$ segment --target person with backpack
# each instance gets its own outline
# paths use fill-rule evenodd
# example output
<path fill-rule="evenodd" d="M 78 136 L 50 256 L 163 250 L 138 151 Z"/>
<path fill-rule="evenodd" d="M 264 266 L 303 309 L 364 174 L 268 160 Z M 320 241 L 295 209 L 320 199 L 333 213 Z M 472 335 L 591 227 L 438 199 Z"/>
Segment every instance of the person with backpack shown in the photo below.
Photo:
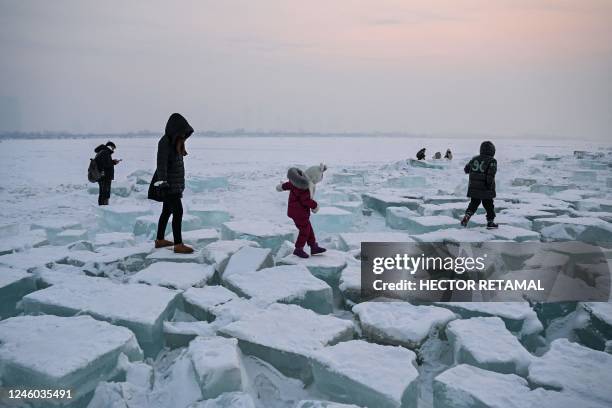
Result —
<path fill-rule="evenodd" d="M 467 195 L 471 200 L 460 224 L 465 227 L 467 226 L 471 216 L 475 214 L 481 202 L 486 211 L 487 229 L 494 229 L 499 227 L 494 221 L 495 217 L 494 202 L 496 195 L 496 191 L 495 178 L 497 170 L 497 162 L 494 157 L 496 150 L 494 144 L 489 141 L 484 141 L 480 147 L 480 154 L 474 157 L 468 162 L 464 168 L 464 172 L 469 175 L 469 182 Z"/>
<path fill-rule="evenodd" d="M 155 244 L 155 248 L 160 248 L 173 246 L 174 253 L 189 254 L 194 252 L 193 248 L 184 244 L 182 240 L 182 223 L 183 209 L 181 200 L 185 185 L 185 177 L 184 158 L 187 154 L 184 144 L 194 131 L 185 118 L 180 113 L 173 113 L 168 120 L 165 128 L 165 132 L 158 143 L 156 170 L 149 187 L 148 198 L 163 203 L 162 211 L 159 219 Z M 170 216 L 172 216 L 172 222 L 173 242 L 165 239 L 165 232 Z"/>
<path fill-rule="evenodd" d="M 423 148 L 419 150 L 416 155 L 417 160 L 424 160 L 426 156 L 426 148 Z"/>
<path fill-rule="evenodd" d="M 110 197 L 112 180 L 114 179 L 114 166 L 118 164 L 120 160 L 113 159 L 112 155 L 116 149 L 116 145 L 112 141 L 108 141 L 106 144 L 102 144 L 95 148 L 94 152 L 96 153 L 94 160 L 95 165 L 96 165 L 99 178 L 97 180 L 99 187 L 98 205 L 108 205 Z"/>

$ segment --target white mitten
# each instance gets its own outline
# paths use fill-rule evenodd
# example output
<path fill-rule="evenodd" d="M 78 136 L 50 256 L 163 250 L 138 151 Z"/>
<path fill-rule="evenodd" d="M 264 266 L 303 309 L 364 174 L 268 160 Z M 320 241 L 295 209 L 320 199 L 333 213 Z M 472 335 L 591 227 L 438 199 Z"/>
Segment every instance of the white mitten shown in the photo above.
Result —
<path fill-rule="evenodd" d="M 275 188 L 277 189 L 275 190 L 279 192 L 283 191 L 282 187 L 282 183 L 278 184 Z"/>
<path fill-rule="evenodd" d="M 318 205 L 313 209 L 312 210 L 313 213 L 317 213 L 319 211 L 319 207 Z"/>

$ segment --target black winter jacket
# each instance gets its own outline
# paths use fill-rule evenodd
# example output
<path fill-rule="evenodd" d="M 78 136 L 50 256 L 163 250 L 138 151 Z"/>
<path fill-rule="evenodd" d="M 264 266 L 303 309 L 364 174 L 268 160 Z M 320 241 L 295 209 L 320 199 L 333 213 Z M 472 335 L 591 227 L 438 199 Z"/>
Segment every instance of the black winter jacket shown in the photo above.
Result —
<path fill-rule="evenodd" d="M 491 199 L 496 197 L 495 177 L 497 169 L 497 162 L 494 157 L 495 153 L 495 147 L 492 142 L 482 142 L 480 149 L 480 155 L 473 157 L 466 165 L 464 169 L 465 173 L 469 173 L 469 182 L 467 196 L 471 198 L 484 199 Z"/>
<path fill-rule="evenodd" d="M 169 185 L 167 195 L 182 196 L 185 186 L 185 174 L 183 156 L 177 151 L 176 147 L 177 135 L 184 135 L 186 140 L 194 131 L 185 118 L 178 113 L 174 113 L 170 116 L 165 129 L 165 133 L 158 142 L 157 161 L 156 171 L 151 182 L 151 185 L 160 180 L 167 181 Z"/>
<path fill-rule="evenodd" d="M 114 180 L 114 165 L 112 157 L 112 150 L 106 145 L 102 144 L 95 148 L 94 152 L 96 153 L 95 160 L 99 170 L 104 172 L 104 177 L 99 181 L 108 180 Z"/>

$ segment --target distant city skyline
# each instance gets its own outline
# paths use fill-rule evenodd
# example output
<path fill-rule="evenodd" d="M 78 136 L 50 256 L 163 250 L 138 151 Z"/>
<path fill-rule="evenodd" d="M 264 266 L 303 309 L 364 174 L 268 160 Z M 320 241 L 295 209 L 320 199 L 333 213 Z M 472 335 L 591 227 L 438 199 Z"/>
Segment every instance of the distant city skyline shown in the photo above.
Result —
<path fill-rule="evenodd" d="M 278 1 L 187 1 L 183 2 L 133 1 L 84 2 L 71 0 L 45 1 L 0 1 L 0 73 L 0 131 L 94 133 L 161 132 L 170 113 L 181 111 L 198 131 L 222 131 L 236 130 L 335 133 L 364 133 L 385 132 L 431 135 L 536 135 L 564 138 L 610 140 L 612 131 L 612 2 L 604 0 L 458 0 L 294 2 Z"/>

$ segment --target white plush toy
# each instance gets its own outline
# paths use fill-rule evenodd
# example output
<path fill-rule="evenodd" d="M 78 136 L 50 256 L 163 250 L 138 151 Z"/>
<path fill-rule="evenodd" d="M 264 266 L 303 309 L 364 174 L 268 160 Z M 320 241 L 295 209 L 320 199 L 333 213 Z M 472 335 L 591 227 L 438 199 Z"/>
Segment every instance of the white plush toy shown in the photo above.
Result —
<path fill-rule="evenodd" d="M 316 184 L 320 182 L 323 177 L 323 173 L 327 170 L 327 166 L 323 163 L 320 163 L 320 165 L 310 167 L 304 171 L 304 172 L 307 177 L 309 181 L 309 188 L 310 194 L 312 199 L 314 199 L 316 187 Z"/>

